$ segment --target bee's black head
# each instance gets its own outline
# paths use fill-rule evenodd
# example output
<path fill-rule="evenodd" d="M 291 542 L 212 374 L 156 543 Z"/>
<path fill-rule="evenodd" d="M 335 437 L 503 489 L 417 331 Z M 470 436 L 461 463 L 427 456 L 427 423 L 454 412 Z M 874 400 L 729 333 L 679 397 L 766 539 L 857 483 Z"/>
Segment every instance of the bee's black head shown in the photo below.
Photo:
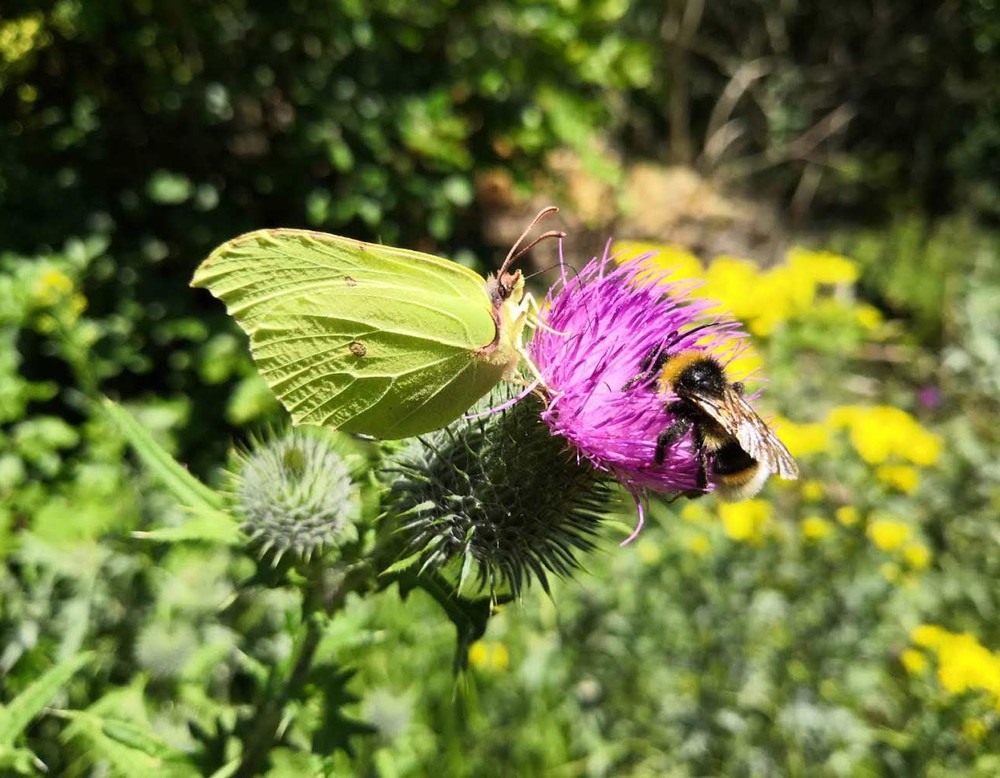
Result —
<path fill-rule="evenodd" d="M 704 394 L 717 397 L 723 394 L 727 385 L 724 369 L 715 359 L 706 355 L 693 361 L 682 369 L 673 381 L 674 388 L 677 393 L 683 395 L 685 391 L 692 393 Z"/>

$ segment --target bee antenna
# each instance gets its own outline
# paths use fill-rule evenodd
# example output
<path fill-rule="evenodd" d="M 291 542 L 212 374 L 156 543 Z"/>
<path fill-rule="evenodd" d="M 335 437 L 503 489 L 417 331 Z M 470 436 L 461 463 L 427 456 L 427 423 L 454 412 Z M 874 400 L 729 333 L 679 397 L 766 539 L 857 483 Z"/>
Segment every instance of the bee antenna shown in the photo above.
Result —
<path fill-rule="evenodd" d="M 548 206 L 540 211 L 516 241 L 508 253 L 498 272 L 498 276 L 502 276 L 514 261 L 542 241 L 551 238 L 560 238 L 565 237 L 566 233 L 562 231 L 554 230 L 547 231 L 537 237 L 527 245 L 522 247 L 523 243 L 533 228 L 544 218 L 559 211 L 557 206 Z"/>
<path fill-rule="evenodd" d="M 707 322 L 691 329 L 687 330 L 682 333 L 675 331 L 669 341 L 671 345 L 684 338 L 703 330 L 715 326 L 716 322 Z"/>

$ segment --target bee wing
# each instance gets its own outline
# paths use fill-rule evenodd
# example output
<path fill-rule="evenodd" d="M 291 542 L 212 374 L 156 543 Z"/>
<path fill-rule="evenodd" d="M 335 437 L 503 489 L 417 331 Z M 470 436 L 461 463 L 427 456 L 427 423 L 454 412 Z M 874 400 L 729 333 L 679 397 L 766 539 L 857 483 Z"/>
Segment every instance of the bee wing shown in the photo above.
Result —
<path fill-rule="evenodd" d="M 766 423 L 736 390 L 728 388 L 720 398 L 697 393 L 688 393 L 687 397 L 731 434 L 735 437 L 741 448 L 770 471 L 785 479 L 797 479 L 798 468 L 790 453 Z"/>

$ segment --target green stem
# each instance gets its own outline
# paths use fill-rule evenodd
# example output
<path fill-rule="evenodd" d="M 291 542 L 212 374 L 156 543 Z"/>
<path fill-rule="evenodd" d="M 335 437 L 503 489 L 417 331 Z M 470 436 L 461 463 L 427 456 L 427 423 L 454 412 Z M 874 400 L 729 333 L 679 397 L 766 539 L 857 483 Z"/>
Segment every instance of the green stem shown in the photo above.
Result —
<path fill-rule="evenodd" d="M 324 618 L 331 616 L 341 609 L 350 593 L 359 589 L 369 578 L 368 568 L 355 567 L 344 574 L 337 582 L 330 585 L 322 577 L 303 593 L 303 626 L 294 663 L 279 692 L 275 693 L 276 683 L 269 683 L 255 717 L 256 724 L 246 735 L 241 763 L 234 774 L 234 778 L 248 778 L 258 774 L 278 735 L 286 706 L 303 688 L 308 678 L 322 638 Z"/>
<path fill-rule="evenodd" d="M 100 397 L 99 382 L 93 370 L 87 350 L 78 342 L 72 329 L 60 317 L 55 319 L 63 358 L 70 368 L 76 383 L 90 402 L 98 401 Z"/>

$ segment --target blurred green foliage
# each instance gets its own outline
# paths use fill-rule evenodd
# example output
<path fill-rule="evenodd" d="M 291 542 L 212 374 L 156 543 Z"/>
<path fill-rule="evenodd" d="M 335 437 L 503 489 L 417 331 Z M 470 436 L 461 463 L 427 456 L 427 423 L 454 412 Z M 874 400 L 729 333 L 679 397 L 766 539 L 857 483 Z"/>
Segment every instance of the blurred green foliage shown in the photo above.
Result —
<path fill-rule="evenodd" d="M 991 228 L 1000 212 L 1000 22 L 990 0 L 893 4 L 537 2 L 333 2 L 6 0 L 0 18 L 0 771 L 68 775 L 229 775 L 277 681 L 290 676 L 304 636 L 316 636 L 315 662 L 282 714 L 282 735 L 266 760 L 272 774 L 676 774 L 998 774 L 1000 719 L 990 678 L 954 683 L 954 654 L 920 652 L 911 630 L 924 622 L 971 634 L 991 660 L 969 650 L 983 676 L 1000 650 L 997 516 L 1000 511 L 1000 246 Z M 501 166 L 527 188 L 551 150 L 568 146 L 596 166 L 605 141 L 629 155 L 675 159 L 796 203 L 808 198 L 827 217 L 815 226 L 815 240 L 858 260 L 859 281 L 828 285 L 818 304 L 760 325 L 768 403 L 793 420 L 785 432 L 823 441 L 801 453 L 806 480 L 735 512 L 652 506 L 655 520 L 635 545 L 619 551 L 610 535 L 583 577 L 503 608 L 468 653 L 469 673 L 451 675 L 456 624 L 468 639 L 487 626 L 482 604 L 452 610 L 452 625 L 425 589 L 348 599 L 334 619 L 309 622 L 299 581 L 264 580 L 229 528 L 213 535 L 164 483 L 186 483 L 187 471 L 138 467 L 99 396 L 120 398 L 161 466 L 173 454 L 214 487 L 234 438 L 277 417 L 277 406 L 254 372 L 242 337 L 209 299 L 186 288 L 192 269 L 212 247 L 244 230 L 277 225 L 310 227 L 423 249 L 483 256 L 474 175 Z M 833 411 L 865 405 L 900 407 L 944 442 L 934 464 L 867 461 Z M 753 280 L 748 289 L 781 290 L 785 271 Z M 379 512 L 369 483 L 362 489 L 365 516 Z"/>

